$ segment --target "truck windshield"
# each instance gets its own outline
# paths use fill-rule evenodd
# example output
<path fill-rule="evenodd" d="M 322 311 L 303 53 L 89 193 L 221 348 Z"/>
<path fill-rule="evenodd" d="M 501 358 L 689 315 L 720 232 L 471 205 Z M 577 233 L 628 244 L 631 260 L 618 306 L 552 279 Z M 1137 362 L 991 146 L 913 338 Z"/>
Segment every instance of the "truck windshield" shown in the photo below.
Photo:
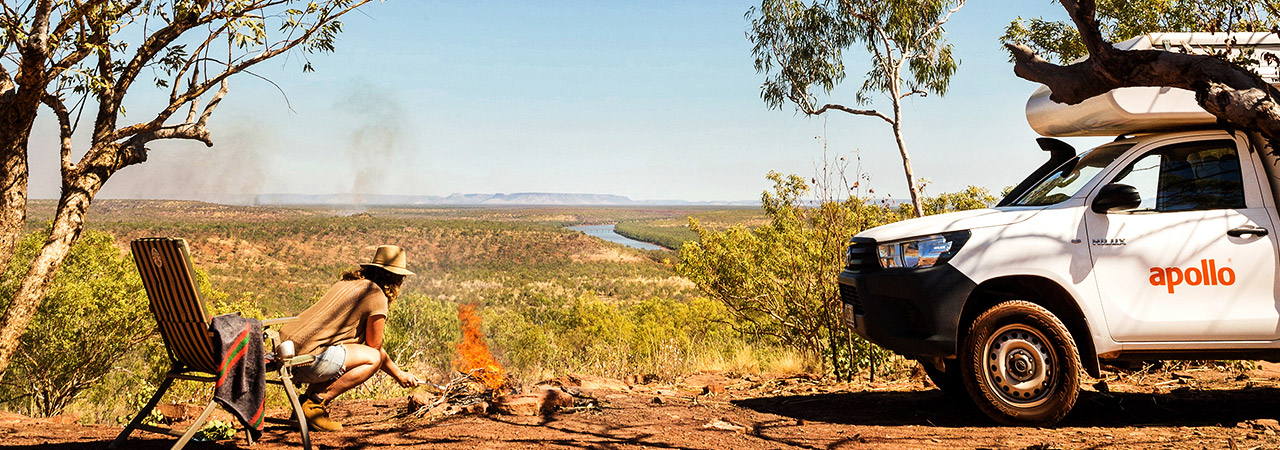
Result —
<path fill-rule="evenodd" d="M 1042 206 L 1055 204 L 1067 200 L 1076 194 L 1098 174 L 1133 145 L 1132 143 L 1114 143 L 1098 147 L 1069 160 L 1023 194 L 1010 206 Z"/>

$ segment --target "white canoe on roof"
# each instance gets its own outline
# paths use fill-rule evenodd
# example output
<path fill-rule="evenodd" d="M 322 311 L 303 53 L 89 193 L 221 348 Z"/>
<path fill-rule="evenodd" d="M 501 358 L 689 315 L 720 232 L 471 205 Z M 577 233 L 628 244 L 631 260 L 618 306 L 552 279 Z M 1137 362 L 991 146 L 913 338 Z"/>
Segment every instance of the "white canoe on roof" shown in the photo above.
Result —
<path fill-rule="evenodd" d="M 1127 133 L 1168 130 L 1216 124 L 1216 118 L 1204 110 L 1196 103 L 1194 93 L 1187 90 L 1168 87 L 1135 87 L 1116 89 L 1074 105 L 1063 104 L 1049 100 L 1050 90 L 1042 85 L 1029 99 L 1026 108 L 1027 121 L 1036 132 L 1045 136 L 1112 136 Z M 1235 39 L 1233 51 L 1246 48 L 1253 49 L 1252 59 L 1262 61 L 1261 53 L 1280 53 L 1280 36 L 1269 33 L 1152 33 L 1115 44 L 1116 48 L 1127 50 L 1162 49 L 1166 51 L 1204 54 L 1226 50 L 1231 39 Z M 1277 68 L 1263 64 L 1254 69 L 1265 79 L 1274 84 L 1277 80 Z"/>

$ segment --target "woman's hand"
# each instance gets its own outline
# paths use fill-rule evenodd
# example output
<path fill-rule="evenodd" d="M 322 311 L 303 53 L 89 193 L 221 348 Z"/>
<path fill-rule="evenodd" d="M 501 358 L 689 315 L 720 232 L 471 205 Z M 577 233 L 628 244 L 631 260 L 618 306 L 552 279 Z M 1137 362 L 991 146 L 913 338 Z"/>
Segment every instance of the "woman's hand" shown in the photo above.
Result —
<path fill-rule="evenodd" d="M 402 371 L 400 377 L 398 377 L 397 382 L 403 387 L 414 387 L 423 384 L 423 382 L 420 378 L 415 375 L 411 373 Z"/>

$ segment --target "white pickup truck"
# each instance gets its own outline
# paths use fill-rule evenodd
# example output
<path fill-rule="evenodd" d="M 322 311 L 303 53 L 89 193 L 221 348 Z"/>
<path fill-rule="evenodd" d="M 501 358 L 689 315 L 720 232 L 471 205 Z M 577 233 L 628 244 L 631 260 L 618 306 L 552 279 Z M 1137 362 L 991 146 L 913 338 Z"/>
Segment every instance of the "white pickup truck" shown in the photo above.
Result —
<path fill-rule="evenodd" d="M 1242 132 L 1226 129 L 1196 104 L 1192 92 L 1168 88 L 1125 88 L 1070 106 L 1051 102 L 1043 86 L 1027 103 L 1028 121 L 1044 136 L 1115 135 L 1114 141 L 1079 154 L 1057 139 L 1041 138 L 1040 143 L 1053 157 L 994 208 L 923 217 L 866 230 L 852 239 L 839 282 L 846 324 L 867 340 L 919 361 L 942 390 L 973 401 L 987 416 L 1003 424 L 1044 426 L 1058 422 L 1071 410 L 1078 396 L 1081 370 L 1099 378 L 1101 361 L 1145 361 L 1167 359 L 1280 359 L 1280 249 L 1276 200 L 1280 195 L 1280 159 L 1264 152 Z M 1162 48 L 1173 51 L 1203 51 L 1223 48 L 1229 38 L 1258 51 L 1280 51 L 1280 37 L 1266 34 L 1166 34 L 1147 35 L 1116 45 L 1121 48 Z"/>

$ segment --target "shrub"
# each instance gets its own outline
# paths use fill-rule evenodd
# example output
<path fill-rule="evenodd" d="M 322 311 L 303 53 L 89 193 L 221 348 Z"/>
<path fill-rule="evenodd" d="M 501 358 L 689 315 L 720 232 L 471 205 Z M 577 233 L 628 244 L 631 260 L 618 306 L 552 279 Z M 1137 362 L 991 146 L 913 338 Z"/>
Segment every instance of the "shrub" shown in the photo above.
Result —
<path fill-rule="evenodd" d="M 456 344 L 461 337 L 455 304 L 436 299 L 420 294 L 408 294 L 401 297 L 391 304 L 385 329 L 385 346 L 390 356 L 401 366 L 408 367 L 416 363 L 426 364 L 436 367 L 449 367 L 455 352 Z"/>
<path fill-rule="evenodd" d="M 48 416 L 60 414 L 65 407 L 112 370 L 120 358 L 154 334 L 156 327 L 147 307 L 147 298 L 132 260 L 115 247 L 111 235 L 87 230 L 72 249 L 19 344 L 19 348 L 0 389 L 0 398 L 5 403 L 34 415 Z M 0 299 L 11 299 L 21 275 L 18 270 L 29 265 L 47 233 L 33 233 L 23 239 L 9 271 L 0 285 Z"/>
<path fill-rule="evenodd" d="M 872 364 L 886 353 L 853 335 L 841 322 L 842 305 L 836 285 L 836 276 L 844 266 L 843 255 L 849 238 L 861 230 L 896 220 L 897 216 L 886 208 L 854 196 L 836 200 L 825 193 L 818 199 L 809 200 L 810 185 L 796 175 L 784 176 L 772 171 L 767 177 L 774 182 L 774 191 L 762 193 L 762 206 L 770 223 L 751 229 L 741 226 L 722 231 L 706 230 L 694 219 L 689 226 L 700 235 L 700 241 L 687 243 L 681 250 L 677 272 L 694 282 L 703 292 L 727 306 L 743 331 L 759 340 L 777 342 L 823 364 L 838 378 L 847 379 L 857 370 Z"/>

